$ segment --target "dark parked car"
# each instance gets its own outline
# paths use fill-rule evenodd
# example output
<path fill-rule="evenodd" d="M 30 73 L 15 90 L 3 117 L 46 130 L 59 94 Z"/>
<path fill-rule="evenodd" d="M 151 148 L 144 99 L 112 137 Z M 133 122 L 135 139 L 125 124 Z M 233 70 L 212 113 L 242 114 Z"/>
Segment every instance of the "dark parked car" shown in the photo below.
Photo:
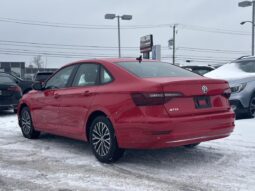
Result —
<path fill-rule="evenodd" d="M 63 67 L 59 70 L 43 85 L 39 81 L 33 85 L 34 90 L 23 96 L 19 103 L 18 112 L 19 123 L 24 137 L 31 139 L 38 138 L 41 131 L 90 142 L 94 154 L 100 162 L 113 162 L 122 156 L 124 149 L 151 149 L 181 146 L 194 147 L 201 142 L 222 138 L 230 135 L 234 127 L 234 114 L 229 105 L 230 88 L 226 81 L 210 79 L 167 63 L 149 60 L 138 61 L 134 59 L 96 59 L 77 62 Z"/>
<path fill-rule="evenodd" d="M 22 89 L 22 93 L 25 94 L 29 92 L 31 89 L 32 91 L 32 87 L 33 81 L 30 81 L 24 80 L 12 74 L 7 73 L 3 72 L 0 72 L 0 75 L 4 75 L 7 76 L 13 80 L 14 80 L 15 83 Z"/>
<path fill-rule="evenodd" d="M 22 96 L 22 92 L 21 88 L 17 85 L 14 79 L 9 76 L 9 75 L 4 73 L 0 73 L 0 110 L 4 110 L 13 109 L 16 114 L 17 110 L 17 106 L 19 101 Z"/>
<path fill-rule="evenodd" d="M 40 72 L 36 73 L 34 77 L 34 81 L 43 82 L 44 82 L 54 73 L 52 72 Z"/>
<path fill-rule="evenodd" d="M 213 70 L 214 70 L 214 68 L 209 66 L 182 66 L 182 68 L 183 68 L 198 74 L 201 75 L 203 75 Z"/>

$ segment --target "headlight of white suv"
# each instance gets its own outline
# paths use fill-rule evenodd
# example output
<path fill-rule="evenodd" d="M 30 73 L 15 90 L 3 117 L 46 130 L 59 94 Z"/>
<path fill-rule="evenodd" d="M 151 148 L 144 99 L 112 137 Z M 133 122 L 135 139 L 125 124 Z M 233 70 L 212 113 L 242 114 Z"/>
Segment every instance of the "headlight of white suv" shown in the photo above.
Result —
<path fill-rule="evenodd" d="M 246 87 L 247 83 L 244 83 L 231 87 L 231 92 L 234 93 L 239 93 L 240 92 Z"/>

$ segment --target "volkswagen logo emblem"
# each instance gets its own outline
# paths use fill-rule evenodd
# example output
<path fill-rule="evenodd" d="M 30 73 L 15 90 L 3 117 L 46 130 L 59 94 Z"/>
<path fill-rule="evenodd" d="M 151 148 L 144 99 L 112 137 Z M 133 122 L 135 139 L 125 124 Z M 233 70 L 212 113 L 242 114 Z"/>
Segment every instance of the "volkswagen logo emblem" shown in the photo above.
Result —
<path fill-rule="evenodd" d="M 205 94 L 207 94 L 208 90 L 208 87 L 204 85 L 202 87 L 202 92 Z"/>

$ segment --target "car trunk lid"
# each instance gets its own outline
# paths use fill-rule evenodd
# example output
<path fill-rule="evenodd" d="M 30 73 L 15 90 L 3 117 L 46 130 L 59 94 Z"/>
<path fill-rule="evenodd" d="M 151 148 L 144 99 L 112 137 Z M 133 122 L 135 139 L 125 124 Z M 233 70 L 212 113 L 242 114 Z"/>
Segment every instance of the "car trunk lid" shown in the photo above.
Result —
<path fill-rule="evenodd" d="M 201 77 L 196 78 L 190 77 L 188 78 L 153 78 L 149 79 L 160 84 L 162 87 L 166 97 L 166 99 L 168 95 L 172 96 L 172 92 L 180 95 L 175 97 L 174 96 L 169 99 L 164 105 L 165 108 L 170 116 L 175 116 L 198 115 L 211 113 L 225 111 L 231 109 L 227 98 L 226 91 L 229 91 L 229 86 L 227 82 L 223 80 L 218 80 Z"/>

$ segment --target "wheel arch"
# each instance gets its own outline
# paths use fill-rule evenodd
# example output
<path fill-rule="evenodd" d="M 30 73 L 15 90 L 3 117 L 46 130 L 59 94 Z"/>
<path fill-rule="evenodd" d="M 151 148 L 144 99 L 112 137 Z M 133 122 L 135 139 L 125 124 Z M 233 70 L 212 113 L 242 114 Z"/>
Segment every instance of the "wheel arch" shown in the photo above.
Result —
<path fill-rule="evenodd" d="M 85 126 L 85 135 L 88 142 L 89 142 L 89 129 L 94 119 L 99 116 L 104 116 L 108 118 L 111 122 L 113 125 L 113 121 L 110 116 L 109 113 L 101 109 L 96 109 L 98 110 L 95 110 L 91 112 L 90 113 L 88 116 Z"/>

